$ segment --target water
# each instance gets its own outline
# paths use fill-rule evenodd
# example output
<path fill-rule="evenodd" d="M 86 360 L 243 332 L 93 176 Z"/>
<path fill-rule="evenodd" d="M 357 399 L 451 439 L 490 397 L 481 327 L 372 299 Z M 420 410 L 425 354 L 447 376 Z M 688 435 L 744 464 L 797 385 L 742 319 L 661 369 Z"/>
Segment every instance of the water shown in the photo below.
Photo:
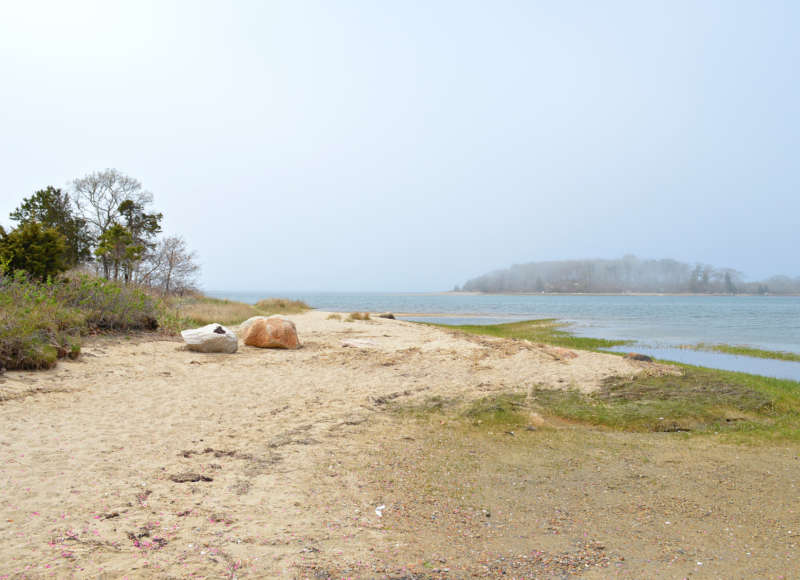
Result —
<path fill-rule="evenodd" d="M 277 292 L 208 292 L 213 296 L 253 303 L 264 297 L 279 295 L 302 300 L 318 309 L 344 312 L 361 311 L 414 313 L 406 319 L 451 324 L 492 324 L 538 318 L 554 318 L 570 323 L 570 331 L 577 335 L 601 338 L 631 340 L 635 343 L 624 348 L 670 360 L 711 367 L 800 380 L 800 363 L 686 350 L 676 347 L 700 342 L 743 345 L 770 350 L 779 350 L 800 353 L 800 297 L 748 296 L 607 296 L 585 295 L 525 295 L 389 293 Z"/>

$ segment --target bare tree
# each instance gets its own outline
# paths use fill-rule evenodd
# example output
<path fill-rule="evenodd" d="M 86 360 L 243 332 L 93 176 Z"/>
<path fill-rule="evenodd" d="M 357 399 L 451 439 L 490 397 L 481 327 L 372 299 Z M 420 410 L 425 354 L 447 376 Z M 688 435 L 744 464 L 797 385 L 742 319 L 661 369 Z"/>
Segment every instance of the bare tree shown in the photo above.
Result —
<path fill-rule="evenodd" d="M 148 261 L 140 281 L 155 288 L 159 288 L 164 295 L 193 289 L 196 284 L 196 279 L 200 269 L 196 262 L 196 254 L 189 251 L 183 238 L 178 236 L 162 238 Z"/>
<path fill-rule="evenodd" d="M 90 228 L 95 241 L 105 234 L 111 226 L 117 224 L 120 217 L 120 205 L 129 200 L 142 209 L 151 203 L 153 198 L 151 193 L 142 189 L 141 183 L 137 180 L 123 174 L 115 169 L 107 169 L 89 174 L 73 181 L 74 203 L 81 217 Z M 105 258 L 101 257 L 104 275 L 108 277 L 111 263 Z"/>

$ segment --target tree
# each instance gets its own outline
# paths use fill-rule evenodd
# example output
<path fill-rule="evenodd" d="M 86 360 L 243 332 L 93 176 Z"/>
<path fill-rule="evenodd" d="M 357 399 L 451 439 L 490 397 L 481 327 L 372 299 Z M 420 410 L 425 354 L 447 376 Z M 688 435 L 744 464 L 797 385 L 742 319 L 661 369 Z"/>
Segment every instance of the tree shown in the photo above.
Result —
<path fill-rule="evenodd" d="M 142 278 L 143 282 L 155 288 L 160 288 L 163 295 L 178 292 L 182 292 L 194 288 L 199 267 L 196 263 L 196 254 L 189 251 L 183 238 L 173 236 L 162 239 L 148 261 L 149 269 Z"/>
<path fill-rule="evenodd" d="M 108 265 L 109 274 L 106 276 L 110 278 L 113 271 L 113 280 L 118 280 L 121 272 L 125 281 L 129 281 L 134 264 L 141 260 L 144 251 L 144 247 L 136 243 L 130 231 L 120 224 L 112 224 L 100 237 L 98 245 L 94 253 L 102 259 L 104 264 Z"/>
<path fill-rule="evenodd" d="M 127 176 L 114 169 L 108 169 L 92 173 L 82 178 L 73 180 L 73 186 L 75 194 L 74 201 L 79 213 L 90 229 L 95 240 L 99 242 L 102 236 L 115 224 L 119 224 L 120 216 L 120 206 L 126 201 L 131 201 L 141 213 L 145 207 L 152 202 L 152 194 L 142 189 L 141 183 L 137 180 Z M 101 259 L 104 276 L 108 278 L 111 270 L 110 254 L 104 252 L 98 255 Z"/>
<path fill-rule="evenodd" d="M 39 223 L 45 228 L 54 228 L 63 236 L 66 244 L 66 250 L 64 258 L 69 267 L 91 259 L 91 236 L 84 220 L 75 215 L 69 195 L 60 189 L 49 186 L 44 189 L 36 191 L 33 195 L 23 200 L 19 207 L 10 213 L 10 218 L 21 225 L 33 222 Z"/>
<path fill-rule="evenodd" d="M 27 222 L 3 236 L 0 240 L 0 261 L 9 271 L 22 270 L 28 272 L 30 276 L 43 281 L 66 270 L 68 266 L 66 258 L 67 248 L 64 238 L 55 228 L 45 228 L 37 222 Z"/>

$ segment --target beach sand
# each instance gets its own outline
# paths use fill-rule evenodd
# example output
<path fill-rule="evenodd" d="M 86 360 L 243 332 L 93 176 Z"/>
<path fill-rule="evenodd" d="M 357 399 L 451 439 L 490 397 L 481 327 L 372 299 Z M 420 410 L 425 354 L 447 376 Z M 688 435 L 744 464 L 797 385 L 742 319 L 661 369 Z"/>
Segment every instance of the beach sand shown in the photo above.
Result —
<path fill-rule="evenodd" d="M 590 577 L 792 577 L 798 568 L 798 449 L 784 444 L 761 448 L 715 444 L 713 438 L 687 438 L 677 434 L 630 434 L 557 423 L 516 434 L 490 433 L 467 440 L 455 426 L 421 421 L 388 411 L 385 402 L 420 403 L 434 397 L 469 400 L 501 392 L 524 392 L 531 387 L 597 389 L 606 377 L 670 370 L 603 354 L 577 351 L 574 359 L 562 349 L 515 341 L 464 335 L 398 320 L 342 321 L 316 311 L 292 317 L 304 347 L 293 352 L 242 347 L 233 355 L 190 353 L 181 341 L 143 336 L 93 339 L 77 361 L 64 361 L 51 371 L 6 373 L 0 379 L 0 578 L 88 577 L 129 578 L 411 577 Z"/>

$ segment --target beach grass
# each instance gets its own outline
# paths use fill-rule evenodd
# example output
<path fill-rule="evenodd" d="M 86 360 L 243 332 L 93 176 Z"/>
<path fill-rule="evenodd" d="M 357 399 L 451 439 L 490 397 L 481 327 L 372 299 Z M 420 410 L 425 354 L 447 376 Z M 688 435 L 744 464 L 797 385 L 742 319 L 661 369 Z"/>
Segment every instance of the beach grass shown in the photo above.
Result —
<path fill-rule="evenodd" d="M 184 321 L 185 326 L 201 326 L 213 323 L 228 325 L 238 324 L 251 317 L 263 314 L 261 310 L 250 304 L 234 301 L 203 296 L 194 296 L 187 298 L 173 299 L 172 303 L 178 317 Z"/>
<path fill-rule="evenodd" d="M 284 298 L 268 298 L 257 301 L 255 307 L 264 314 L 297 314 L 305 312 L 312 308 L 303 301 Z"/>
<path fill-rule="evenodd" d="M 348 322 L 359 321 L 366 321 L 371 320 L 371 316 L 369 312 L 353 312 L 348 315 L 348 317 L 344 320 Z"/>
<path fill-rule="evenodd" d="M 568 325 L 555 319 L 539 319 L 492 325 L 449 325 L 425 323 L 444 328 L 472 334 L 485 335 L 503 338 L 521 339 L 563 347 L 587 350 L 596 350 L 630 343 L 630 341 L 613 340 L 576 336 L 563 329 Z"/>
<path fill-rule="evenodd" d="M 744 356 L 767 359 L 791 361 L 796 362 L 800 362 L 800 353 L 768 350 L 755 348 L 744 345 L 714 344 L 701 343 L 693 345 L 684 345 L 680 348 L 695 350 L 717 352 L 728 354 Z"/>
<path fill-rule="evenodd" d="M 184 321 L 184 328 L 189 325 L 200 326 L 213 323 L 228 325 L 238 324 L 253 316 L 280 314 L 293 314 L 305 312 L 311 308 L 301 301 L 279 298 L 271 298 L 260 300 L 255 305 L 229 300 L 199 295 L 186 298 L 177 298 L 172 300 L 173 307 L 178 317 Z"/>

